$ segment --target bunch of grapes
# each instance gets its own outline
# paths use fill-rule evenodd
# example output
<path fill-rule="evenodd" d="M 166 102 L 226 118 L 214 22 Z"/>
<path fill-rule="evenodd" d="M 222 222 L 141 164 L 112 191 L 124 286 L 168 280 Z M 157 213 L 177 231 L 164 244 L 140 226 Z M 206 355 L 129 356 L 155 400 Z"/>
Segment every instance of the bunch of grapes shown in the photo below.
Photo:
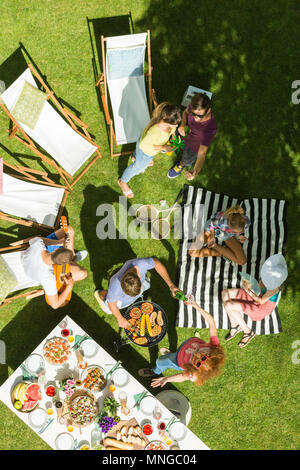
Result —
<path fill-rule="evenodd" d="M 110 429 L 117 424 L 117 422 L 113 417 L 105 416 L 103 420 L 99 423 L 99 427 L 100 427 L 102 432 L 106 434 L 107 433 L 108 433 Z"/>

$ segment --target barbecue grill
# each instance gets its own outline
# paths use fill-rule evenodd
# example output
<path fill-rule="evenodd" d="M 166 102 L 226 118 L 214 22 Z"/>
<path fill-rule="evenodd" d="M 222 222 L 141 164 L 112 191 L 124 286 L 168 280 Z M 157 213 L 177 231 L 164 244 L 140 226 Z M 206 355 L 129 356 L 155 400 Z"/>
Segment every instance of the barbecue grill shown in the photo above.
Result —
<path fill-rule="evenodd" d="M 131 318 L 130 313 L 132 309 L 136 307 L 140 308 L 143 303 L 151 303 L 153 307 L 153 311 L 161 311 L 162 317 L 164 323 L 161 327 L 161 333 L 155 337 L 151 337 L 147 329 L 147 325 L 145 328 L 145 333 L 144 337 L 148 340 L 147 344 L 139 344 L 135 343 L 132 337 L 135 331 L 131 330 L 122 329 L 121 335 L 119 340 L 114 341 L 114 345 L 116 352 L 119 352 L 120 348 L 125 345 L 131 343 L 135 344 L 136 346 L 143 347 L 152 347 L 160 343 L 164 337 L 167 331 L 167 317 L 163 309 L 157 304 L 151 301 L 146 301 L 142 300 L 131 305 L 126 311 L 123 315 L 126 320 L 130 320 Z"/>

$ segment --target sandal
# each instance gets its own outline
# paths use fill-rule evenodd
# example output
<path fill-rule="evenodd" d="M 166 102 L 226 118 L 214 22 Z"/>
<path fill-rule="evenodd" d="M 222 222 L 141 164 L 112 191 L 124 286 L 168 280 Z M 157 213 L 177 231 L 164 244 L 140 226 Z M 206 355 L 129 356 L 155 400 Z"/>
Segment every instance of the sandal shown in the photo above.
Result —
<path fill-rule="evenodd" d="M 237 327 L 232 327 L 230 330 L 230 331 L 226 337 L 225 338 L 226 341 L 229 341 L 235 337 L 241 330 L 241 329 L 240 325 L 235 326 Z"/>
<path fill-rule="evenodd" d="M 138 374 L 139 376 L 144 377 L 151 377 L 155 375 L 156 375 L 153 371 L 152 369 L 148 368 L 141 368 L 143 369 L 139 369 Z"/>
<path fill-rule="evenodd" d="M 244 334 L 241 340 L 238 344 L 240 348 L 242 348 L 246 347 L 251 340 L 255 337 L 255 334 L 252 329 L 248 334 Z"/>
<path fill-rule="evenodd" d="M 134 194 L 130 188 L 128 191 L 124 191 L 121 186 L 120 181 L 121 181 L 119 178 L 118 183 L 122 191 L 124 196 L 131 199 L 132 198 L 134 197 Z"/>

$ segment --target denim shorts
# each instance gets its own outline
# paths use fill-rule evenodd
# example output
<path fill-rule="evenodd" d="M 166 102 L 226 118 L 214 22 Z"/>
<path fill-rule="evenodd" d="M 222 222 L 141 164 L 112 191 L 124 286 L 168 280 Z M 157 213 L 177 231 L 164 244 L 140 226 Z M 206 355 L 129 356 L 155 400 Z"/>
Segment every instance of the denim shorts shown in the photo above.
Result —
<path fill-rule="evenodd" d="M 51 253 L 57 249 L 63 247 L 60 245 L 50 245 L 46 246 L 46 248 L 49 253 Z M 58 240 L 58 239 L 55 234 L 54 232 L 52 233 L 46 237 L 47 239 Z"/>

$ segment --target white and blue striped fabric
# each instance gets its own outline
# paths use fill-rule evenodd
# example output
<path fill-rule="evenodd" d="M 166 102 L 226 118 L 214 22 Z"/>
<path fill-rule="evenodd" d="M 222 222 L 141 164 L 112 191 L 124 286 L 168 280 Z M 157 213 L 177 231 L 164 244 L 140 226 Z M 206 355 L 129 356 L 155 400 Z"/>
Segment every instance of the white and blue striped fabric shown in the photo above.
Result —
<path fill-rule="evenodd" d="M 150 118 L 145 87 L 144 68 L 144 60 L 146 47 L 147 33 L 139 33 L 130 35 L 118 36 L 106 38 L 106 59 L 107 81 L 114 120 L 114 125 L 117 143 L 119 145 L 137 142 L 143 130 L 149 122 Z"/>
<path fill-rule="evenodd" d="M 193 293 L 196 301 L 201 307 L 213 315 L 218 329 L 229 329 L 230 325 L 228 317 L 222 303 L 221 293 L 224 288 L 241 287 L 241 272 L 245 272 L 259 280 L 261 266 L 268 257 L 276 253 L 283 253 L 286 237 L 286 204 L 285 200 L 265 199 L 255 199 L 241 200 L 229 196 L 218 194 L 201 188 L 185 185 L 183 200 L 182 223 L 182 235 L 179 249 L 177 275 L 177 285 L 186 294 Z M 189 256 L 188 249 L 199 228 L 213 213 L 224 210 L 237 204 L 243 207 L 251 223 L 245 235 L 250 239 L 243 244 L 243 248 L 247 255 L 247 264 L 243 266 L 236 265 L 221 257 L 193 258 Z M 279 297 L 272 314 L 261 321 L 252 322 L 248 316 L 244 316 L 246 323 L 257 335 L 280 333 L 282 328 L 278 310 Z M 176 326 L 185 327 L 207 328 L 208 326 L 194 308 L 187 306 L 182 302 L 178 302 Z"/>

